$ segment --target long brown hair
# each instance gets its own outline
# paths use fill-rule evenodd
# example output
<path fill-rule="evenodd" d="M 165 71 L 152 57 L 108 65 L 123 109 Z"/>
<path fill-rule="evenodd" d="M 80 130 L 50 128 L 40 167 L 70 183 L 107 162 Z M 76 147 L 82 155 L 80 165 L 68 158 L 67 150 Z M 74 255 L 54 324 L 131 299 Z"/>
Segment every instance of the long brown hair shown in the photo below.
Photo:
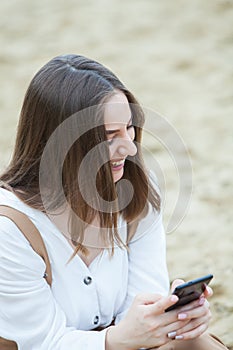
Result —
<path fill-rule="evenodd" d="M 61 136 L 50 154 L 49 165 L 53 172 L 49 174 L 46 190 L 49 203 L 45 206 L 41 195 L 40 172 L 41 160 L 47 143 L 57 128 L 70 117 L 75 115 L 72 131 L 79 129 L 81 125 L 88 126 L 87 131 L 76 140 L 69 149 L 62 166 L 62 184 L 65 197 L 72 209 L 70 220 L 70 234 L 73 242 L 77 247 L 76 251 L 83 249 L 84 231 L 86 227 L 98 214 L 101 228 L 107 228 L 107 234 L 106 238 L 113 248 L 114 243 L 122 244 L 117 228 L 118 217 L 120 213 L 127 222 L 131 222 L 148 209 L 149 202 L 156 210 L 160 210 L 160 197 L 152 186 L 143 163 L 141 148 L 142 129 L 144 122 L 144 114 L 135 97 L 111 71 L 102 65 L 88 58 L 77 55 L 62 55 L 54 58 L 41 68 L 32 80 L 26 93 L 21 112 L 18 126 L 16 142 L 11 162 L 5 172 L 1 175 L 0 180 L 28 205 L 41 211 L 52 210 L 64 204 L 64 198 L 60 196 L 60 189 L 56 181 L 56 168 L 61 160 L 59 157 L 67 146 L 71 130 L 67 130 Z M 84 199 L 78 179 L 80 165 L 86 155 L 97 145 L 102 146 L 92 158 L 93 162 L 98 158 L 109 160 L 108 148 L 105 141 L 107 140 L 103 120 L 103 110 L 104 102 L 117 90 L 123 91 L 128 100 L 132 114 L 132 122 L 135 127 L 135 143 L 137 147 L 137 154 L 126 159 L 123 179 L 129 180 L 133 188 L 133 197 L 129 204 L 122 209 L 119 203 L 121 195 L 116 190 L 116 185 L 113 180 L 110 163 L 105 161 L 98 171 L 96 181 L 91 181 L 92 175 L 91 169 L 86 168 L 87 174 L 81 185 L 85 193 Z M 98 199 L 93 194 L 95 190 L 95 185 L 100 195 L 109 205 L 107 211 L 103 211 L 99 205 Z M 92 199 L 94 206 L 85 200 L 86 196 Z M 95 125 L 94 120 L 99 118 L 103 122 Z M 100 107 L 93 111 L 90 109 L 94 106 Z M 82 114 L 84 110 L 89 112 Z"/>

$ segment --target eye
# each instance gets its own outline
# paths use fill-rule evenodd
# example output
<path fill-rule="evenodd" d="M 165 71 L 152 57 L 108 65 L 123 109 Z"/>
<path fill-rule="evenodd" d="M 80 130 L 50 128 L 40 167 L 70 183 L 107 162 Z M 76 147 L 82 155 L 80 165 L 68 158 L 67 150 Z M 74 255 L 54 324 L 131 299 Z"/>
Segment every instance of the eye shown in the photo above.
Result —
<path fill-rule="evenodd" d="M 133 124 L 131 124 L 127 126 L 128 135 L 129 135 L 132 141 L 135 139 L 135 128 Z"/>
<path fill-rule="evenodd" d="M 115 138 L 119 136 L 120 130 L 106 130 L 107 135 L 109 135 L 109 136 L 113 134 L 113 136 L 111 138 L 107 139 L 108 145 L 114 144 L 113 143 Z M 129 130 L 129 134 L 132 140 L 133 140 L 135 136 L 134 125 L 132 124 L 128 125 L 127 125 L 126 129 L 127 129 L 128 132 Z"/>
<path fill-rule="evenodd" d="M 112 138 L 107 140 L 108 144 L 111 145 L 113 143 L 114 139 L 114 137 Z"/>
<path fill-rule="evenodd" d="M 114 140 L 114 139 L 116 136 L 116 131 L 106 130 L 107 137 L 107 141 L 110 146 L 113 142 Z M 111 135 L 111 139 L 110 137 Z"/>

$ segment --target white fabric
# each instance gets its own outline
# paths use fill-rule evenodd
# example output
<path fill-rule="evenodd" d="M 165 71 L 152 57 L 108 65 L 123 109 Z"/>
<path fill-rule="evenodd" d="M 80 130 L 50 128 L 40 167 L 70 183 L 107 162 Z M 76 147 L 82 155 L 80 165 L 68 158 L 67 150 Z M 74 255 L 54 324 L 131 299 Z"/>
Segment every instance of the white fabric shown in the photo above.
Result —
<path fill-rule="evenodd" d="M 137 232 L 130 245 L 129 253 L 124 249 L 116 248 L 114 256 L 110 257 L 107 250 L 98 256 L 88 268 L 79 256 L 75 256 L 71 262 L 66 264 L 72 254 L 72 248 L 65 238 L 52 223 L 45 214 L 29 207 L 8 191 L 0 188 L 0 203 L 11 206 L 27 214 L 39 230 L 45 242 L 51 263 L 53 281 L 51 289 L 43 277 L 45 269 L 44 261 L 34 252 L 29 243 L 13 222 L 4 217 L 0 216 L 0 336 L 17 341 L 19 350 L 105 350 L 105 330 L 99 332 L 90 330 L 96 327 L 109 325 L 115 316 L 118 323 L 124 316 L 132 302 L 134 296 L 140 292 L 167 294 L 169 287 L 165 253 L 165 237 L 161 218 L 151 209 L 146 218 L 141 221 L 138 227 Z M 118 224 L 122 239 L 126 239 L 126 224 L 121 220 Z M 89 275 L 93 281 L 87 285 L 83 279 Z M 95 324 L 97 316 L 100 321 Z"/>

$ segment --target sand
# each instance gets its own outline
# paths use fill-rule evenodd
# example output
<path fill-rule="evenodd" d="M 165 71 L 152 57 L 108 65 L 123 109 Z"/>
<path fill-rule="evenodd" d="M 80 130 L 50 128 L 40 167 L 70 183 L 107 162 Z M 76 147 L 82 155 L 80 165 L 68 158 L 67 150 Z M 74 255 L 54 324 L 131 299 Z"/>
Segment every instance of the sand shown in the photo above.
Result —
<path fill-rule="evenodd" d="M 184 216 L 181 223 L 167 235 L 167 257 L 171 281 L 178 276 L 186 280 L 210 273 L 214 273 L 214 279 L 211 284 L 215 293 L 211 301 L 213 317 L 210 327 L 210 331 L 221 337 L 229 346 L 233 346 L 233 271 L 232 262 L 233 250 L 231 209 L 233 202 L 232 165 L 232 151 L 233 71 L 232 67 L 233 55 L 233 0 L 178 0 L 174 1 L 140 0 L 131 1 L 103 0 L 96 1 L 72 0 L 43 0 L 36 2 L 29 0 L 1 0 L 0 5 L 0 74 L 1 78 L 0 111 L 0 166 L 2 170 L 9 160 L 14 142 L 17 119 L 25 91 L 31 78 L 38 69 L 51 58 L 62 53 L 78 53 L 96 59 L 111 68 L 135 94 L 143 106 L 166 117 L 166 125 L 171 122 L 171 134 L 164 128 L 159 129 L 155 118 L 151 118 L 144 137 L 145 151 L 148 166 L 159 170 L 162 179 L 166 182 L 166 203 L 164 209 L 164 225 L 168 228 L 175 202 L 180 190 L 179 175 L 183 175 L 181 183 L 186 180 L 184 196 L 179 201 L 179 208 L 183 209 L 176 215 L 175 221 Z M 184 142 L 192 164 L 192 173 L 187 167 L 187 155 L 184 148 L 170 143 L 178 133 Z"/>

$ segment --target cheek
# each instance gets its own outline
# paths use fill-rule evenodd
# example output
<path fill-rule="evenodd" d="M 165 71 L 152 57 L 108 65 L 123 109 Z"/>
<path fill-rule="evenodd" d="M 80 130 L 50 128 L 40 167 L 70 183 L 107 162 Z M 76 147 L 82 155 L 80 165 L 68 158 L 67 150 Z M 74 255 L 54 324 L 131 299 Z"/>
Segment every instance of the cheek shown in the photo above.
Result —
<path fill-rule="evenodd" d="M 111 160 L 116 151 L 116 147 L 113 145 L 109 145 L 109 156 Z"/>

